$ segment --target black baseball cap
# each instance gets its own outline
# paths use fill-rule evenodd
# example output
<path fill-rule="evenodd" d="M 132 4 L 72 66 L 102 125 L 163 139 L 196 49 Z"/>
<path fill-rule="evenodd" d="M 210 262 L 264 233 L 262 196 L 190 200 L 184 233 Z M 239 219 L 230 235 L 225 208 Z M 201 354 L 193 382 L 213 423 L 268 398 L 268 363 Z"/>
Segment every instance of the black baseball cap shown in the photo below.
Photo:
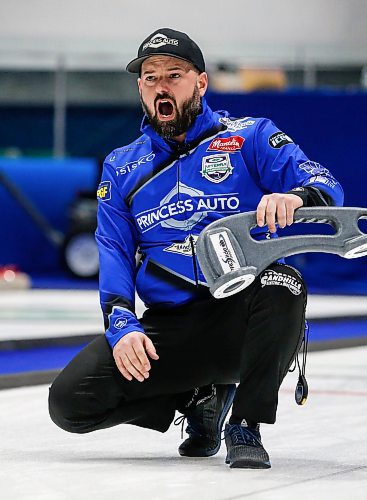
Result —
<path fill-rule="evenodd" d="M 139 47 L 138 53 L 138 57 L 134 59 L 127 65 L 126 70 L 131 73 L 140 73 L 142 63 L 149 57 L 156 55 L 165 55 L 178 58 L 189 62 L 195 66 L 201 72 L 205 72 L 205 64 L 202 52 L 196 43 L 185 33 L 168 28 L 162 28 L 157 30 L 146 38 Z"/>

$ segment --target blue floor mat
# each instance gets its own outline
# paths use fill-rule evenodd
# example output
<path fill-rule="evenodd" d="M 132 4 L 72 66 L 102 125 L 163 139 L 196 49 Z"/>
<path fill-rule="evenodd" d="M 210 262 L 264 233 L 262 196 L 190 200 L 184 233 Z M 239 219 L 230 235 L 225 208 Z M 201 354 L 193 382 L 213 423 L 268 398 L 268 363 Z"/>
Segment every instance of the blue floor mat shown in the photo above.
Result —
<path fill-rule="evenodd" d="M 4 375 L 24 372 L 54 370 L 61 369 L 86 345 L 82 343 L 82 345 L 62 347 L 48 347 L 32 349 L 0 351 L 0 374 Z"/>
<path fill-rule="evenodd" d="M 54 272 L 56 273 L 40 274 L 30 274 L 31 282 L 31 287 L 34 289 L 63 289 L 98 290 L 98 279 L 83 279 L 75 278 L 69 274 L 61 272 Z"/>

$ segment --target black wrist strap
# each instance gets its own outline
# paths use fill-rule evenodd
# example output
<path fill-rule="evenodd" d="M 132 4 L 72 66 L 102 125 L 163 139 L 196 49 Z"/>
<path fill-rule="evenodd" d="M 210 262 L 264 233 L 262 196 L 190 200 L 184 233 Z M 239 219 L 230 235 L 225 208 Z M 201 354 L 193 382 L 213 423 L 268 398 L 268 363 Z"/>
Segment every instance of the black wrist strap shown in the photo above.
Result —
<path fill-rule="evenodd" d="M 330 206 L 333 204 L 331 198 L 325 193 L 321 191 L 318 188 L 306 186 L 308 187 L 297 187 L 287 192 L 286 194 L 293 194 L 298 196 L 302 199 L 304 207 L 321 206 Z"/>

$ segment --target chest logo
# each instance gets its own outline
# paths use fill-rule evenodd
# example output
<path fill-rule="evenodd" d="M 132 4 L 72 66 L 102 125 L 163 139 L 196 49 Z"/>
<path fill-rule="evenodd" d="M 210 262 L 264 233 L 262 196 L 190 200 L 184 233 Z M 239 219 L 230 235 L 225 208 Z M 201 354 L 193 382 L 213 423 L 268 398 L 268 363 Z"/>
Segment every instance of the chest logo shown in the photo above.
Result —
<path fill-rule="evenodd" d="M 232 174 L 233 170 L 228 152 L 221 155 L 215 155 L 207 156 L 203 157 L 202 162 L 201 173 L 203 177 L 210 181 L 214 183 L 218 183 L 222 182 L 228 178 Z"/>
<path fill-rule="evenodd" d="M 243 137 L 237 136 L 233 136 L 226 138 L 218 138 L 213 139 L 208 148 L 208 151 L 220 151 L 232 153 L 233 152 L 240 151 L 242 147 L 245 140 Z"/>
<path fill-rule="evenodd" d="M 169 247 L 164 248 L 164 251 L 183 255 L 192 257 L 192 246 L 190 240 L 190 236 L 187 236 L 183 242 L 171 244 Z M 194 249 L 196 248 L 196 244 L 198 237 L 199 236 L 193 235 L 192 234 L 192 238 Z"/>

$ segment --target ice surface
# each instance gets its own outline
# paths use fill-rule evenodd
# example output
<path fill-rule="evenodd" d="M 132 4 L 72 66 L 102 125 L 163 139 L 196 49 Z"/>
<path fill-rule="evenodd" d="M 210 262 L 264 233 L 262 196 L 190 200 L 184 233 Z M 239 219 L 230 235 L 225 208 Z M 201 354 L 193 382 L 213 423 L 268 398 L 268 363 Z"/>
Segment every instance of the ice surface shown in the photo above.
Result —
<path fill-rule="evenodd" d="M 47 386 L 0 391 L 0 423 L 1 443 L 0 466 L 0 498 L 4 500 L 103 500 L 107 499 L 162 500 L 238 500 L 242 499 L 277 500 L 311 500 L 367 499 L 367 347 L 309 353 L 307 375 L 310 390 L 309 401 L 301 408 L 294 403 L 294 389 L 297 377 L 296 373 L 288 375 L 281 389 L 277 424 L 262 426 L 263 442 L 271 457 L 272 466 L 270 470 L 229 469 L 224 463 L 225 444 L 215 457 L 198 459 L 179 457 L 177 448 L 181 440 L 179 429 L 173 426 L 164 434 L 127 425 L 85 435 L 69 434 L 57 428 L 49 419 L 47 411 Z"/>

